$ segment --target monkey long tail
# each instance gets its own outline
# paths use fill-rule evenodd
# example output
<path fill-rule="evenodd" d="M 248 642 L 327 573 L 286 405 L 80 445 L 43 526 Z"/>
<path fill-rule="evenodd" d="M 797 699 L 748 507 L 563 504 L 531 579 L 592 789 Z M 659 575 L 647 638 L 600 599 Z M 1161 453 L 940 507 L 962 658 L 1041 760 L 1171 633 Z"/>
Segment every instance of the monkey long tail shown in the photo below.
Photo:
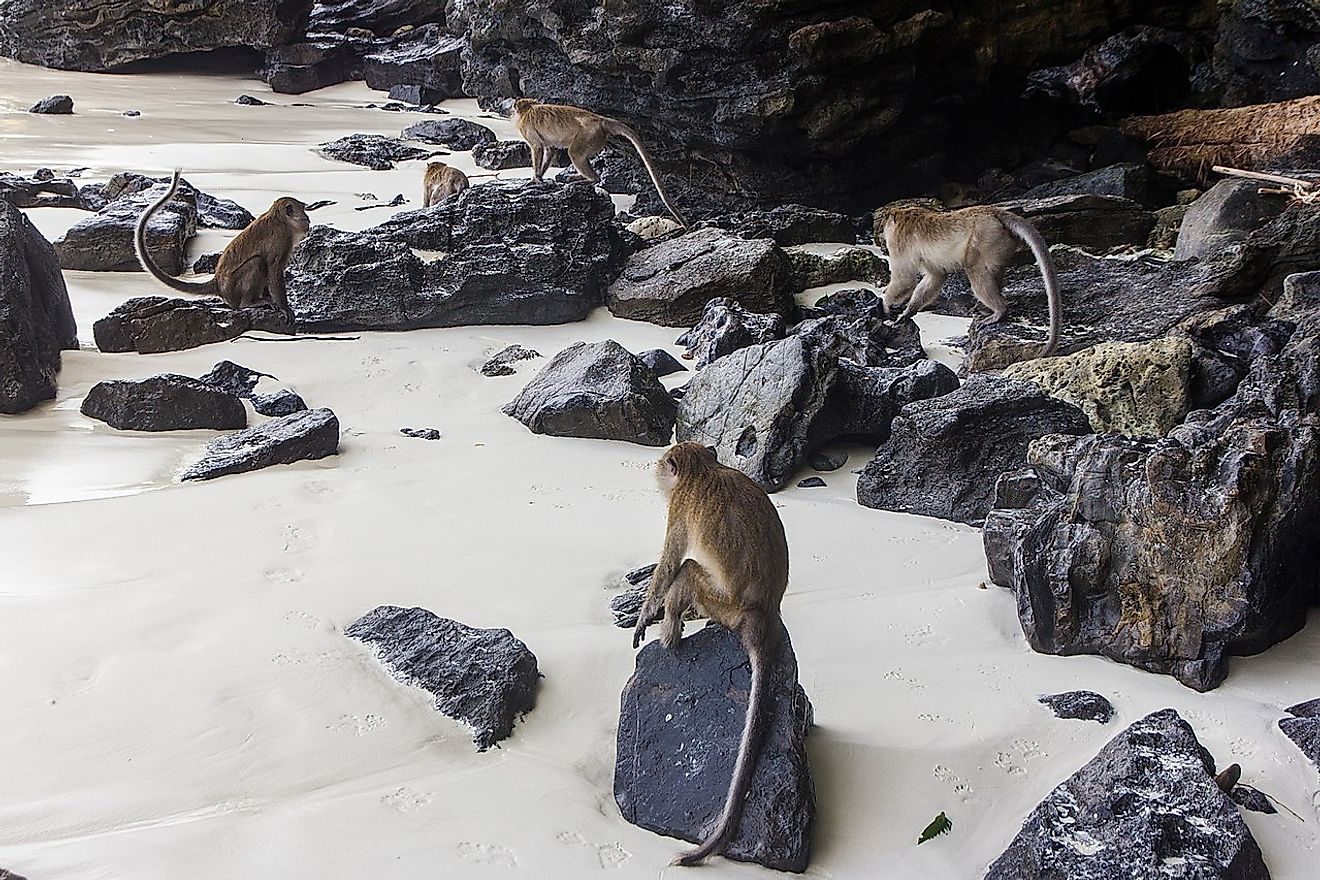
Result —
<path fill-rule="evenodd" d="M 654 167 L 652 158 L 635 131 L 626 125 L 616 120 L 610 119 L 605 119 L 605 126 L 608 133 L 624 137 L 630 141 L 642 159 L 650 177 L 663 203 L 680 225 L 686 228 L 687 224 L 670 202 Z"/>
<path fill-rule="evenodd" d="M 774 647 L 778 642 L 768 644 L 765 651 L 756 643 L 766 640 L 745 637 L 743 641 L 749 657 L 751 669 L 750 693 L 741 740 L 723 811 L 708 837 L 696 850 L 680 855 L 672 864 L 683 866 L 697 865 L 708 857 L 724 851 L 737 831 L 746 796 L 750 788 L 759 753 L 760 742 L 765 732 L 767 711 L 766 700 L 768 685 L 767 681 L 769 658 L 775 655 Z"/>
<path fill-rule="evenodd" d="M 1036 228 L 1026 220 L 1006 212 L 999 216 L 1006 227 L 1029 247 L 1042 275 L 1048 300 L 1050 319 L 1050 324 L 1048 340 L 1038 356 L 1043 357 L 1053 356 L 1058 347 L 1061 323 L 1061 301 L 1057 274 L 1046 243 Z"/>
<path fill-rule="evenodd" d="M 176 194 L 180 183 L 180 172 L 175 170 L 170 187 L 166 193 L 146 210 L 139 219 L 135 228 L 134 241 L 137 256 L 143 268 L 161 283 L 175 290 L 188 293 L 207 295 L 216 293 L 216 286 L 214 280 L 203 282 L 186 282 L 168 275 L 152 259 L 146 247 L 145 236 L 146 227 L 154 214 Z"/>

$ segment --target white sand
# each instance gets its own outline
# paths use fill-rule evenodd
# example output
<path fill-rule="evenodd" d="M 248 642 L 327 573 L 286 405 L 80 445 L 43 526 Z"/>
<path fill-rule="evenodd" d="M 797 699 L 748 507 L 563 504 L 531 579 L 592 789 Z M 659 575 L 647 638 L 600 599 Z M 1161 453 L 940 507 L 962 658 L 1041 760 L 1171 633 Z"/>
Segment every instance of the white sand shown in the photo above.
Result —
<path fill-rule="evenodd" d="M 0 424 L 0 864 L 37 880 L 97 878 L 544 878 L 689 876 L 666 862 L 682 845 L 626 824 L 612 801 L 612 774 L 619 693 L 634 666 L 629 633 L 610 625 L 609 586 L 624 569 L 655 560 L 665 515 L 649 471 L 658 451 L 623 443 L 538 437 L 498 410 L 545 361 L 526 362 L 517 377 L 486 379 L 473 370 L 491 352 L 515 341 L 551 355 L 574 341 L 614 338 L 634 350 L 671 344 L 678 331 L 596 315 L 586 323 L 541 328 L 499 327 L 364 334 L 359 342 L 237 342 L 154 356 L 97 354 L 90 325 L 125 298 L 160 291 L 141 274 L 67 272 L 83 349 L 65 356 L 58 401 Z M 1177 706 L 1221 764 L 1241 761 L 1245 777 L 1305 817 L 1246 815 L 1276 879 L 1315 877 L 1320 776 L 1274 725 L 1285 705 L 1320 695 L 1318 624 L 1260 657 L 1234 659 L 1228 683 L 1209 695 L 1102 659 L 1041 657 L 1026 647 L 1009 592 L 978 587 L 986 576 L 979 531 L 961 525 L 864 509 L 853 498 L 862 447 L 823 489 L 789 489 L 775 496 L 792 544 L 793 576 L 784 609 L 818 725 L 809 742 L 819 805 L 811 877 L 979 878 L 1037 801 L 1128 723 L 1156 708 Z M 126 169 L 162 174 L 178 164 L 196 185 L 261 212 L 279 194 L 340 200 L 314 220 L 356 229 L 387 219 L 389 210 L 354 212 L 356 191 L 420 200 L 420 162 L 379 173 L 319 158 L 308 146 L 356 131 L 392 134 L 425 116 L 350 108 L 385 98 L 355 83 L 296 98 L 272 96 L 261 82 L 234 77 L 85 75 L 0 63 L 0 169 L 91 167 L 89 181 Z M 344 425 L 341 456 L 202 484 L 174 485 L 170 476 L 210 433 L 124 434 L 78 415 L 79 400 L 96 381 L 173 371 L 196 375 L 225 358 L 280 376 L 315 406 L 331 406 Z M 536 652 L 544 676 L 535 709 L 500 748 L 477 755 L 464 728 L 433 710 L 425 694 L 398 686 L 342 628 L 376 604 L 419 605 L 477 626 L 507 626 Z M 1035 696 L 1080 687 L 1108 694 L 1121 713 L 1109 726 L 1054 719 Z M 59 91 L 75 97 L 76 116 L 47 118 L 23 112 L 37 99 Z M 52 238 L 82 214 L 43 208 L 28 214 Z M 761 868 L 716 859 L 701 877 L 771 876 Z M 917 848 L 916 835 L 941 810 L 955 822 L 950 834 Z M 229 103 L 241 92 L 317 108 L 243 107 Z M 445 436 L 435 443 L 399 436 L 400 426 L 436 426 Z M 228 234 L 205 231 L 192 253 L 216 249 Z M 960 325 L 930 320 L 931 343 Z M 482 120 L 507 137 L 507 122 Z"/>

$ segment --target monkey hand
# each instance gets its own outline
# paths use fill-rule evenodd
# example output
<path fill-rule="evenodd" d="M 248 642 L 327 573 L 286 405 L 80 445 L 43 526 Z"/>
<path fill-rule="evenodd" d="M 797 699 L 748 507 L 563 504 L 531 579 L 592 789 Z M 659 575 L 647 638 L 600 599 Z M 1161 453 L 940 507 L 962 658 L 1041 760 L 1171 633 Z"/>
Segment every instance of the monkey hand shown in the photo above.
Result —
<path fill-rule="evenodd" d="M 646 631 L 650 623 L 645 616 L 640 616 L 634 631 L 633 640 L 633 648 L 637 649 L 645 638 Z"/>

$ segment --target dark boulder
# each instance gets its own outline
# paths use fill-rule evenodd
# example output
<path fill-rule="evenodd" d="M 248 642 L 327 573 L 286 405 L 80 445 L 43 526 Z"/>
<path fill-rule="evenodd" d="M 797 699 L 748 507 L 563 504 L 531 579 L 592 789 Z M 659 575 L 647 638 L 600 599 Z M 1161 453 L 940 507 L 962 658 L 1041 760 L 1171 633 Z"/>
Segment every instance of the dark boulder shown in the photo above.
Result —
<path fill-rule="evenodd" d="M 419 107 L 438 104 L 447 98 L 446 93 L 425 86 L 405 84 L 397 84 L 389 88 L 388 96 L 391 100 L 401 102 Z"/>
<path fill-rule="evenodd" d="M 279 417 L 309 409 L 300 395 L 290 389 L 285 388 L 268 393 L 252 395 L 251 400 L 256 413 L 270 417 Z"/>
<path fill-rule="evenodd" d="M 394 162 L 427 158 L 436 155 L 435 151 L 429 151 L 410 146 L 396 138 L 358 133 L 346 136 L 338 140 L 320 145 L 320 152 L 328 158 L 363 166 L 375 170 L 388 170 L 394 168 Z"/>
<path fill-rule="evenodd" d="M 231 430 L 245 427 L 247 423 L 246 411 L 239 397 L 206 382 L 177 374 L 163 374 L 138 381 L 116 380 L 99 382 L 89 390 L 80 408 L 83 415 L 106 423 L 119 430 L 162 431 L 193 429 Z"/>
<path fill-rule="evenodd" d="M 1214 56 L 1214 70 L 1217 80 L 1223 84 L 1225 106 L 1267 103 L 1320 94 L 1320 59 L 1315 46 L 1320 45 L 1320 11 L 1311 0 L 1229 0 L 1219 20 Z"/>
<path fill-rule="evenodd" d="M 872 313 L 851 314 L 842 311 L 817 318 L 808 318 L 790 329 L 790 333 L 807 341 L 810 345 L 867 366 L 880 367 L 906 367 L 926 358 L 918 326 L 911 320 L 888 322 L 880 315 Z"/>
<path fill-rule="evenodd" d="M 198 189 L 185 178 L 180 178 L 179 192 L 186 199 L 191 198 L 196 205 L 198 226 L 236 230 L 242 230 L 254 220 L 254 215 L 234 201 L 213 196 Z M 99 193 L 108 202 L 130 197 L 170 183 L 172 178 L 166 177 L 155 178 L 132 172 L 122 172 L 113 176 Z M 162 192 L 158 191 L 153 194 L 158 197 Z"/>
<path fill-rule="evenodd" d="M 222 436 L 208 443 L 197 461 L 184 468 L 178 475 L 181 481 L 206 480 L 232 474 L 244 473 L 279 464 L 289 464 L 305 460 L 314 460 L 337 454 L 340 434 L 339 421 L 330 409 L 319 408 L 274 418 L 244 430 Z"/>
<path fill-rule="evenodd" d="M 825 285 L 855 281 L 880 283 L 888 278 L 888 264 L 884 259 L 868 249 L 851 247 L 826 255 L 800 250 L 788 251 L 793 290 L 798 291 Z"/>
<path fill-rule="evenodd" d="M 797 488 L 813 488 L 826 487 L 827 485 L 822 478 L 812 476 L 812 477 L 804 478 L 797 483 Z"/>
<path fill-rule="evenodd" d="M 612 340 L 591 344 L 577 343 L 561 352 L 502 410 L 539 434 L 629 441 L 651 446 L 668 446 L 672 435 L 675 415 L 675 404 L 653 373 L 634 355 Z"/>
<path fill-rule="evenodd" d="M 821 450 L 810 456 L 808 463 L 811 468 L 819 472 L 831 472 L 837 470 L 847 463 L 849 457 L 847 452 L 840 450 L 826 450 Z"/>
<path fill-rule="evenodd" d="M 78 349 L 77 330 L 65 282 L 52 246 L 19 209 L 6 201 L 0 199 L 0 413 L 13 414 L 26 411 L 38 403 L 55 397 L 62 351 Z"/>
<path fill-rule="evenodd" d="M 265 63 L 259 74 L 274 92 L 286 94 L 300 94 L 362 77 L 362 54 L 374 43 L 339 35 L 322 34 L 313 39 L 273 48 L 266 52 Z"/>
<path fill-rule="evenodd" d="M 524 142 L 511 140 L 506 141 L 498 140 L 493 142 L 476 144 L 472 150 L 472 156 L 475 163 L 482 168 L 495 171 L 531 167 L 532 163 L 530 147 Z"/>
<path fill-rule="evenodd" d="M 381 36 L 387 36 L 404 26 L 444 21 L 444 0 L 317 0 L 307 25 L 307 31 L 314 34 L 339 33 L 354 29 L 364 29 Z"/>
<path fill-rule="evenodd" d="M 307 409 L 305 402 L 297 393 L 285 387 L 268 393 L 256 393 L 255 388 L 260 379 L 274 377 L 226 360 L 219 362 L 199 380 L 242 398 L 250 399 L 257 413 L 271 417 L 287 415 Z"/>
<path fill-rule="evenodd" d="M 442 435 L 438 429 L 432 428 L 420 428 L 404 427 L 399 430 L 402 435 L 414 438 L 432 441 L 441 439 Z"/>
<path fill-rule="evenodd" d="M 217 268 L 220 252 L 211 252 L 199 256 L 193 263 L 191 268 L 192 274 L 213 274 Z"/>
<path fill-rule="evenodd" d="M 1152 199 L 1152 173 L 1149 166 L 1132 163 L 1124 163 L 1098 169 L 1036 186 L 1024 193 L 1023 199 L 1042 199 L 1060 196 L 1089 195 L 1116 197 L 1142 204 L 1149 204 Z M 1060 242 L 1074 244 L 1075 242 Z"/>
<path fill-rule="evenodd" d="M 628 258 L 621 276 L 607 290 L 607 305 L 614 315 L 670 326 L 690 327 L 700 320 L 707 302 L 723 296 L 754 312 L 788 314 L 793 307 L 788 260 L 783 251 L 769 239 L 747 240 L 716 229 L 703 229 L 652 245 Z"/>
<path fill-rule="evenodd" d="M 445 118 L 414 123 L 403 130 L 401 135 L 404 139 L 440 145 L 456 151 L 468 151 L 481 144 L 493 143 L 497 140 L 494 132 L 487 127 L 463 118 Z"/>
<path fill-rule="evenodd" d="M 770 239 L 780 246 L 787 246 L 823 242 L 854 243 L 857 238 L 856 221 L 851 217 L 835 212 L 799 205 L 782 205 L 766 210 L 743 211 L 706 220 L 705 225 L 720 228 L 746 239 Z M 655 213 L 668 213 L 662 207 Z"/>
<path fill-rule="evenodd" d="M 1058 654 L 1096 653 L 1152 672 L 1169 673 L 1191 688 L 1206 691 L 1224 681 L 1230 654 L 1255 654 L 1298 631 L 1306 622 L 1308 606 L 1320 600 L 1315 572 L 1320 569 L 1320 550 L 1313 538 L 1320 525 L 1320 381 L 1320 273 L 1291 276 L 1268 318 L 1293 324 L 1297 328 L 1281 351 L 1256 355 L 1235 394 L 1213 410 L 1195 411 L 1163 440 L 1135 440 L 1116 435 L 1044 438 L 1031 445 L 1028 468 L 1002 475 L 983 535 L 992 581 L 1015 591 L 1023 631 L 1034 650 Z"/>
<path fill-rule="evenodd" d="M 143 354 L 183 350 L 211 343 L 226 341 L 254 329 L 285 334 L 291 330 L 282 313 L 272 307 L 233 309 L 217 298 L 188 299 L 148 295 L 127 300 L 93 325 L 93 333 L 98 349 L 105 353 L 135 351 Z"/>
<path fill-rule="evenodd" d="M 367 85 L 373 89 L 389 91 L 398 86 L 413 86 L 422 89 L 433 99 L 429 103 L 464 95 L 460 66 L 461 52 L 466 43 L 462 37 L 446 34 L 439 24 L 429 24 L 417 28 L 390 41 L 389 45 L 364 56 L 363 72 Z"/>
<path fill-rule="evenodd" d="M 1065 244 L 1100 254 L 1116 249 L 1144 247 L 1155 224 L 1155 214 L 1135 201 L 1115 196 L 1082 193 L 1057 195 L 1001 202 L 997 205 L 1020 215 L 1032 222 L 1050 245 Z M 1023 261 L 1030 260 L 1023 247 Z"/>
<path fill-rule="evenodd" d="M 270 103 L 247 94 L 241 94 L 233 103 L 243 106 L 268 106 Z"/>
<path fill-rule="evenodd" d="M 164 194 L 166 187 L 162 185 L 113 199 L 94 215 L 74 223 L 54 244 L 61 268 L 98 271 L 142 271 L 133 243 L 134 230 L 140 216 L 150 204 Z M 185 252 L 187 242 L 196 232 L 198 215 L 195 196 L 181 191 L 154 215 L 146 228 L 147 247 L 158 266 L 171 275 L 181 274 L 186 266 Z"/>
<path fill-rule="evenodd" d="M 29 178 L 6 172 L 0 172 L 0 201 L 7 201 L 18 208 L 47 207 L 80 208 L 86 207 L 80 195 L 78 187 L 71 179 L 55 179 L 35 175 Z"/>
<path fill-rule="evenodd" d="M 302 31 L 313 0 L 220 0 L 208 3 L 160 3 L 143 0 L 106 0 L 91 10 L 85 0 L 8 0 L 0 20 L 0 54 L 27 63 L 62 69 L 104 72 L 138 60 L 235 47 L 262 50 L 292 41 Z"/>
<path fill-rule="evenodd" d="M 535 655 L 506 628 L 474 628 L 418 607 L 379 606 L 347 627 L 344 634 L 373 648 L 378 659 L 395 678 L 410 686 L 419 687 L 433 694 L 435 709 L 469 727 L 478 750 L 483 751 L 511 735 L 515 719 L 534 709 L 539 672 Z"/>
<path fill-rule="evenodd" d="M 688 371 L 686 367 L 668 352 L 662 349 L 652 349 L 638 353 L 638 357 L 655 376 L 660 377 L 676 373 Z"/>
<path fill-rule="evenodd" d="M 1213 760 L 1197 739 L 1191 727 L 1171 708 L 1145 716 L 1116 736 L 1094 758 L 1055 789 L 1030 813 L 1017 836 L 989 869 L 984 880 L 1046 880 L 1065 877 L 1071 880 L 1165 880 L 1172 877 L 1200 880 L 1270 880 L 1259 846 L 1232 801 L 1215 783 Z"/>
<path fill-rule="evenodd" d="M 1219 181 L 1190 205 L 1179 228 L 1177 243 L 1173 256 L 1176 261 L 1193 258 L 1208 259 L 1228 246 L 1244 241 L 1250 233 L 1264 226 L 1280 214 L 1288 204 L 1287 196 L 1260 193 L 1261 182 L 1238 178 L 1227 178 Z"/>
<path fill-rule="evenodd" d="M 516 374 L 512 364 L 519 361 L 543 357 L 539 352 L 515 344 L 507 347 L 494 355 L 481 366 L 480 371 L 484 376 L 493 377 Z"/>
<path fill-rule="evenodd" d="M 1285 717 L 1278 722 L 1279 727 L 1297 746 L 1316 767 L 1320 770 L 1320 699 L 1315 699 L 1289 707 L 1287 711 L 1291 717 Z"/>
<path fill-rule="evenodd" d="M 54 95 L 39 101 L 30 108 L 29 112 L 38 114 L 59 115 L 68 115 L 73 113 L 74 103 L 71 97 L 67 95 Z"/>
<path fill-rule="evenodd" d="M 909 404 L 893 419 L 889 437 L 862 471 L 857 486 L 857 501 L 864 506 L 978 524 L 985 519 L 995 497 L 995 478 L 1002 472 L 1022 467 L 1027 460 L 1027 449 L 1033 439 L 1050 434 L 1088 434 L 1091 429 L 1086 417 L 1079 408 L 1048 396 L 1032 383 L 986 374 L 971 375 L 955 392 Z"/>
<path fill-rule="evenodd" d="M 649 831 L 697 843 L 723 808 L 744 723 L 750 680 L 747 656 L 736 634 L 712 623 L 668 650 L 658 640 L 647 643 L 637 655 L 636 669 L 622 693 L 613 792 L 624 819 Z M 723 856 L 784 871 L 803 872 L 809 863 L 811 827 L 815 817 L 815 794 L 805 741 L 813 722 L 812 705 L 799 683 L 796 659 L 786 632 L 767 678 L 767 722 L 751 785 L 738 828 Z"/>
<path fill-rule="evenodd" d="M 492 182 L 469 189 L 427 210 L 401 213 L 379 226 L 356 233 L 315 226 L 293 255 L 286 277 L 289 299 L 301 325 L 313 329 L 403 329 L 484 324 L 549 324 L 580 320 L 601 303 L 605 287 L 616 274 L 625 254 L 611 199 L 589 186 Z M 444 252 L 429 263 L 416 255 L 412 249 Z"/>
<path fill-rule="evenodd" d="M 720 297 L 706 303 L 699 322 L 675 341 L 685 347 L 684 358 L 695 359 L 695 367 L 699 370 L 721 357 L 744 347 L 784 338 L 787 332 L 783 316 L 778 314 L 761 314 L 749 311 L 732 298 Z"/>
<path fill-rule="evenodd" d="M 1115 710 L 1111 702 L 1102 695 L 1089 691 L 1081 690 L 1041 696 L 1037 701 L 1049 707 L 1056 717 L 1063 719 L 1095 721 L 1102 724 L 1108 723 L 1114 716 Z"/>

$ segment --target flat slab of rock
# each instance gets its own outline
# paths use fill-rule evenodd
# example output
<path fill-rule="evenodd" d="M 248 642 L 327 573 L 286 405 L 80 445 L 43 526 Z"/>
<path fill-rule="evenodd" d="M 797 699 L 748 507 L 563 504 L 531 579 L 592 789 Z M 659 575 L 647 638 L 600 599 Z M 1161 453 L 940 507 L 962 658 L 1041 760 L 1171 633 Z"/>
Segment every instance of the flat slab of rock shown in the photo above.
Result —
<path fill-rule="evenodd" d="M 226 341 L 254 329 L 286 334 L 291 329 L 282 314 L 274 308 L 257 307 L 246 309 L 233 309 L 217 298 L 188 299 L 162 296 L 147 296 L 127 300 L 92 326 L 97 348 L 103 352 L 126 352 L 153 353 L 184 350 L 210 343 Z"/>
<path fill-rule="evenodd" d="M 322 154 L 329 158 L 367 167 L 373 170 L 388 170 L 394 168 L 395 162 L 427 158 L 436 152 L 413 147 L 398 139 L 380 135 L 362 134 L 352 134 L 335 141 L 321 144 L 319 149 Z"/>
<path fill-rule="evenodd" d="M 476 144 L 472 149 L 473 161 L 481 168 L 494 171 L 531 167 L 532 161 L 530 148 L 524 141 L 496 141 Z"/>
<path fill-rule="evenodd" d="M 246 427 L 247 415 L 240 398 L 232 393 L 200 380 L 176 374 L 163 374 L 138 381 L 114 380 L 99 382 L 89 390 L 80 408 L 82 414 L 121 430 L 160 431 L 195 429 L 231 430 Z"/>
<path fill-rule="evenodd" d="M 344 634 L 374 647 L 380 660 L 399 681 L 422 688 L 434 695 L 436 710 L 469 726 L 478 751 L 483 751 L 511 735 L 515 719 L 534 708 L 537 681 L 540 676 L 535 655 L 506 628 L 474 628 L 418 607 L 379 606 L 347 627 Z"/>
<path fill-rule="evenodd" d="M 26 177 L 6 172 L 0 172 L 0 201 L 7 201 L 19 208 L 44 207 L 58 207 L 81 208 L 85 207 L 77 186 L 73 180 L 65 178 L 59 179 L 40 176 Z"/>
<path fill-rule="evenodd" d="M 671 326 L 691 327 L 698 322 L 708 301 L 725 296 L 753 312 L 789 314 L 792 308 L 790 269 L 787 256 L 772 240 L 746 240 L 718 229 L 702 229 L 653 245 L 631 256 L 625 264 L 621 276 L 609 286 L 606 297 L 609 310 L 617 316 Z"/>
<path fill-rule="evenodd" d="M 1049 707 L 1056 717 L 1063 719 L 1095 721 L 1104 724 L 1112 720 L 1115 710 L 1111 702 L 1102 695 L 1089 691 L 1072 691 L 1062 693 L 1042 696 L 1038 698 L 1039 702 Z"/>
<path fill-rule="evenodd" d="M 595 343 L 578 343 L 559 353 L 502 411 L 524 424 L 535 433 L 559 436 L 622 440 L 650 446 L 668 446 L 673 432 L 676 405 L 653 373 L 634 355 L 612 340 Z"/>
<path fill-rule="evenodd" d="M 77 329 L 64 279 L 52 247 L 20 209 L 0 198 L 0 413 L 12 414 L 26 411 L 40 402 L 55 397 L 63 350 L 78 349 Z"/>
<path fill-rule="evenodd" d="M 418 27 L 395 38 L 387 45 L 365 55 L 363 61 L 363 75 L 369 88 L 390 91 L 399 86 L 416 87 L 429 104 L 464 95 L 461 68 L 461 53 L 467 43 L 461 36 L 446 33 L 439 24 L 432 23 Z"/>
<path fill-rule="evenodd" d="M 777 206 L 770 209 L 739 212 L 705 221 L 710 225 L 727 230 L 740 237 L 748 239 L 770 239 L 780 246 L 834 242 L 851 243 L 857 240 L 858 224 L 853 217 L 822 209 L 793 204 Z"/>
<path fill-rule="evenodd" d="M 400 133 L 404 139 L 439 145 L 458 151 L 468 151 L 480 144 L 494 143 L 497 139 L 493 131 L 487 127 L 466 119 L 458 118 L 427 120 L 410 125 Z"/>
<path fill-rule="evenodd" d="M 205 480 L 228 475 L 248 472 L 278 464 L 290 464 L 298 461 L 319 459 L 338 453 L 340 429 L 338 419 L 330 409 L 318 408 L 272 419 L 247 429 L 215 439 L 207 444 L 200 459 L 182 470 L 179 475 L 181 481 Z"/>
<path fill-rule="evenodd" d="M 1285 717 L 1278 722 L 1279 727 L 1320 771 L 1320 699 L 1315 699 L 1289 707 L 1287 711 L 1291 717 Z"/>
<path fill-rule="evenodd" d="M 862 471 L 857 484 L 857 501 L 864 506 L 976 524 L 984 520 L 994 501 L 996 480 L 1002 472 L 1020 468 L 1026 463 L 1028 446 L 1035 438 L 1049 434 L 1088 434 L 1091 428 L 1084 414 L 1076 406 L 1051 398 L 1033 384 L 1020 380 L 980 374 L 969 377 L 955 392 L 909 404 L 893 420 L 890 436 Z"/>
<path fill-rule="evenodd" d="M 625 687 L 621 700 L 614 785 L 615 799 L 624 818 L 643 829 L 697 843 L 722 810 L 744 723 L 750 680 L 747 656 L 736 635 L 713 623 L 685 638 L 671 651 L 654 639 L 637 654 L 636 670 Z M 766 732 L 739 827 L 724 856 L 784 871 L 804 872 L 810 857 L 810 830 L 815 817 L 814 785 L 804 741 L 812 724 L 812 707 L 798 680 L 796 659 L 786 636 L 769 676 Z"/>
<path fill-rule="evenodd" d="M 62 269 L 101 271 L 142 271 L 133 243 L 134 229 L 143 211 L 166 191 L 166 186 L 161 185 L 113 199 L 95 214 L 74 224 L 54 244 Z M 146 228 L 147 248 L 160 267 L 171 275 L 181 274 L 186 267 L 185 252 L 187 242 L 196 232 L 198 220 L 196 198 L 182 190 L 153 216 Z"/>
<path fill-rule="evenodd" d="M 1024 822 L 1022 830 L 986 873 L 986 880 L 1115 880 L 1170 880 L 1267 880 L 1270 876 L 1259 847 L 1231 799 L 1214 784 L 1214 763 L 1189 726 L 1173 709 L 1164 709 L 1139 720 L 1112 739 L 1097 756 L 1047 796 Z"/>

